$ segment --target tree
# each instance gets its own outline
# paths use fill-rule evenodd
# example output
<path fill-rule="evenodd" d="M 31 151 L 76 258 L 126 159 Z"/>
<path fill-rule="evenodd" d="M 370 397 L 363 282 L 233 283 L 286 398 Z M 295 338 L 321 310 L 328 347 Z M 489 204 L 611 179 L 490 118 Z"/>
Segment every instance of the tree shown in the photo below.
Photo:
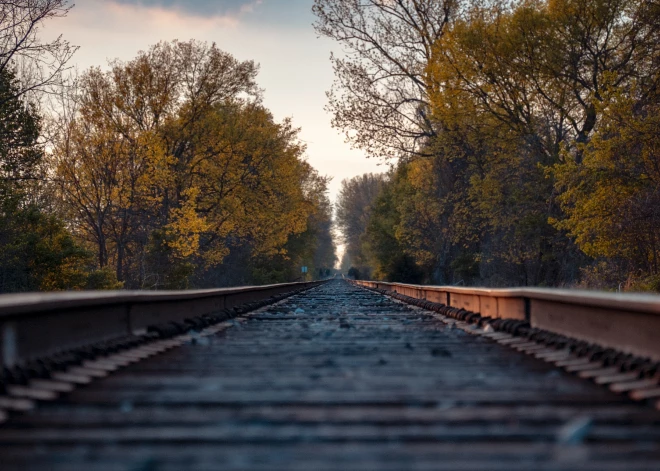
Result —
<path fill-rule="evenodd" d="M 193 283 L 206 286 L 211 281 L 230 283 L 216 272 L 226 259 L 239 264 L 238 279 L 251 279 L 244 268 L 257 263 L 244 257 L 269 260 L 278 255 L 286 259 L 288 240 L 315 225 L 310 216 L 322 213 L 323 198 L 312 198 L 306 187 L 312 171 L 302 159 L 306 148 L 297 140 L 298 131 L 288 119 L 278 124 L 263 104 L 255 80 L 258 69 L 252 62 L 241 62 L 214 46 L 194 41 L 183 43 L 177 41 L 157 44 L 130 62 L 113 62 L 111 71 L 90 70 L 80 79 L 79 111 L 64 129 L 54 153 L 62 196 L 78 236 L 95 247 L 99 266 L 113 265 L 118 278 L 133 288 L 187 288 Z M 289 278 L 283 270 L 277 277 Z M 236 256 L 228 258 L 232 250 Z"/>
<path fill-rule="evenodd" d="M 130 285 L 139 287 L 148 275 L 144 270 L 147 246 L 156 247 L 149 239 L 155 226 L 165 231 L 161 239 L 180 259 L 196 252 L 204 223 L 191 208 L 199 191 L 191 185 L 192 173 L 204 159 L 196 159 L 192 146 L 200 137 L 201 126 L 211 125 L 210 113 L 213 108 L 242 94 L 258 94 L 254 80 L 257 68 L 250 62 L 242 63 L 215 47 L 193 41 L 186 43 L 175 42 L 158 44 L 128 63 L 114 62 L 111 71 L 105 73 L 93 68 L 81 77 L 78 111 L 60 136 L 55 154 L 62 189 L 71 217 L 75 218 L 81 237 L 96 246 L 99 267 L 112 263 L 120 280 L 131 279 Z"/>
<path fill-rule="evenodd" d="M 592 275 L 597 275 L 593 270 L 605 271 L 601 276 L 614 272 L 610 287 L 624 281 L 635 287 L 660 291 L 660 166 L 660 150 L 657 145 L 660 132 L 660 97 L 656 73 L 655 80 L 645 83 L 637 83 L 630 89 L 614 87 L 604 94 L 598 110 L 602 118 L 599 128 L 583 152 L 580 162 L 568 155 L 566 164 L 556 166 L 557 186 L 562 189 L 559 199 L 567 217 L 553 222 L 560 228 L 568 230 L 584 253 L 600 261 L 590 271 Z M 652 84 L 650 90 L 644 87 Z M 596 276 L 594 282 L 600 282 Z"/>
<path fill-rule="evenodd" d="M 332 235 L 332 207 L 327 193 L 328 189 L 329 178 L 322 176 L 307 163 L 303 162 L 302 188 L 304 198 L 309 210 L 304 232 L 291 234 L 280 253 L 259 257 L 258 262 L 254 268 L 257 280 L 264 282 L 272 282 L 293 281 L 301 278 L 301 267 L 305 266 L 313 279 L 323 278 L 329 275 L 333 269 L 336 261 L 336 251 Z"/>
<path fill-rule="evenodd" d="M 313 203 L 315 209 L 308 218 L 306 231 L 314 240 L 311 253 L 312 268 L 315 278 L 326 278 L 333 272 L 337 258 L 333 234 L 333 216 L 332 206 L 328 194 L 328 186 L 330 178 L 321 176 L 310 167 L 309 183 L 306 187 L 307 199 Z"/>
<path fill-rule="evenodd" d="M 40 198 L 43 194 L 43 145 L 39 142 L 41 118 L 34 105 L 19 93 L 20 85 L 10 70 L 0 71 L 0 292 L 47 290 L 80 289 L 88 287 L 103 288 L 117 287 L 109 277 L 104 279 L 92 271 L 90 254 L 74 240 L 63 221 L 48 212 Z"/>
<path fill-rule="evenodd" d="M 43 155 L 43 149 L 39 142 L 41 119 L 34 104 L 20 97 L 20 84 L 15 74 L 11 69 L 0 71 L 0 135 L 0 197 L 4 200 L 12 198 L 15 193 L 19 193 L 31 182 L 40 178 L 40 165 Z"/>
<path fill-rule="evenodd" d="M 13 88 L 12 96 L 4 96 L 2 100 L 11 100 L 32 92 L 48 92 L 54 87 L 62 86 L 62 75 L 77 48 L 71 45 L 60 36 L 49 42 L 42 42 L 38 36 L 39 30 L 45 22 L 51 19 L 66 16 L 72 7 L 67 0 L 14 0 L 0 3 L 0 73 L 16 74 L 20 80 L 20 85 Z"/>
<path fill-rule="evenodd" d="M 60 38 L 48 43 L 41 42 L 37 36 L 40 26 L 48 19 L 66 15 L 69 9 L 66 1 L 48 0 L 4 2 L 0 5 L 0 292 L 47 290 L 117 288 L 121 286 L 106 273 L 94 270 L 90 253 L 76 241 L 58 214 L 52 214 L 53 205 L 49 202 L 50 188 L 46 176 L 50 173 L 43 158 L 45 145 L 42 141 L 42 117 L 38 111 L 37 101 L 40 93 L 48 92 L 61 83 L 61 75 L 75 49 Z"/>
<path fill-rule="evenodd" d="M 410 188 L 406 179 L 406 168 L 405 164 L 394 171 L 390 178 L 384 185 L 374 202 L 370 218 L 366 229 L 365 240 L 365 250 L 369 254 L 374 278 L 383 280 L 413 283 L 420 283 L 424 277 L 422 271 L 417 265 L 405 246 L 402 245 L 397 235 L 402 219 L 402 214 L 399 209 L 400 198 Z M 359 270 L 353 274 L 362 277 L 366 274 Z"/>
<path fill-rule="evenodd" d="M 338 195 L 336 206 L 336 217 L 337 225 L 341 232 L 346 249 L 346 253 L 351 264 L 357 267 L 362 267 L 362 271 L 366 274 L 370 271 L 366 267 L 368 263 L 367 256 L 364 250 L 363 239 L 371 213 L 373 203 L 383 187 L 386 175 L 369 173 L 342 181 L 341 189 Z"/>
<path fill-rule="evenodd" d="M 654 159 L 650 136 L 657 132 L 650 117 L 656 112 L 649 97 L 657 87 L 658 3 L 644 0 L 540 1 L 526 2 L 480 2 L 454 5 L 428 52 L 423 46 L 402 63 L 418 65 L 420 108 L 431 132 L 401 153 L 398 167 L 378 199 L 377 211 L 372 212 L 367 230 L 368 248 L 377 267 L 376 275 L 386 278 L 420 267 L 426 279 L 440 283 L 463 282 L 495 285 L 576 283 L 582 265 L 591 257 L 604 257 L 644 273 L 654 273 L 655 188 L 648 177 Z M 407 96 L 391 83 L 385 94 L 377 95 L 378 71 L 395 56 L 383 57 L 387 43 L 398 52 L 420 42 L 400 40 L 402 50 L 386 41 L 402 33 L 395 27 L 405 19 L 405 7 L 426 2 L 316 2 L 323 32 L 350 45 L 347 58 L 335 62 L 342 99 L 330 95 L 332 108 L 345 111 L 345 125 L 368 142 L 377 131 L 349 123 L 363 110 L 360 99 L 374 108 L 388 102 L 387 92 Z M 394 122 L 384 132 L 394 141 L 403 135 Z M 617 189 L 618 197 L 602 206 L 609 188 Z M 608 101 L 613 89 L 630 102 L 623 106 L 623 100 Z M 408 82 L 409 75 L 402 73 L 384 77 Z M 410 26 L 404 33 L 418 38 L 418 30 Z M 629 221 L 624 232 L 617 223 L 608 220 Z M 621 151 L 617 165 L 612 148 Z"/>
<path fill-rule="evenodd" d="M 41 208 L 33 204 L 21 207 L 9 207 L 5 202 L 0 215 L 0 223 L 3 228 L 0 232 L 0 293 L 30 291 L 52 291 L 84 289 L 119 289 L 122 285 L 116 281 L 112 274 L 101 270 L 94 270 L 92 255 L 77 242 L 60 219 L 52 215 L 45 214 Z"/>
<path fill-rule="evenodd" d="M 459 12 L 460 2 L 456 0 L 315 0 L 313 11 L 318 18 L 315 27 L 318 33 L 338 41 L 347 53 L 342 56 L 331 55 L 336 80 L 328 94 L 329 103 L 327 108 L 333 115 L 333 126 L 341 129 L 355 146 L 366 150 L 369 155 L 379 157 L 397 157 L 402 154 L 419 153 L 435 132 L 429 113 L 429 97 L 425 70 L 433 55 L 434 46 L 444 33 L 448 25 Z"/>
<path fill-rule="evenodd" d="M 648 22 L 650 3 L 645 1 L 621 0 L 585 2 L 566 0 L 557 2 L 515 2 L 511 4 L 478 4 L 449 26 L 437 43 L 428 70 L 434 119 L 438 133 L 433 146 L 441 145 L 440 157 L 449 160 L 460 158 L 464 177 L 458 180 L 463 194 L 472 207 L 473 229 L 483 228 L 476 248 L 481 265 L 481 276 L 498 283 L 514 281 L 521 284 L 560 283 L 574 280 L 579 265 L 584 259 L 563 230 L 565 226 L 548 224 L 563 217 L 550 168 L 563 165 L 563 159 L 580 163 L 585 147 L 599 127 L 600 103 L 609 84 L 618 87 L 647 75 L 651 71 L 658 26 Z"/>
<path fill-rule="evenodd" d="M 587 142 L 597 123 L 597 102 L 601 100 L 605 84 L 614 75 L 616 84 L 621 84 L 649 70 L 648 51 L 653 48 L 658 25 L 650 25 L 644 20 L 652 3 L 645 0 L 560 0 L 476 5 L 460 20 L 451 25 L 446 34 L 436 42 L 433 59 L 430 63 L 429 75 L 433 83 L 431 87 L 436 95 L 459 90 L 471 97 L 482 111 L 489 113 L 519 135 L 544 164 L 553 164 L 560 158 L 560 146 Z"/>

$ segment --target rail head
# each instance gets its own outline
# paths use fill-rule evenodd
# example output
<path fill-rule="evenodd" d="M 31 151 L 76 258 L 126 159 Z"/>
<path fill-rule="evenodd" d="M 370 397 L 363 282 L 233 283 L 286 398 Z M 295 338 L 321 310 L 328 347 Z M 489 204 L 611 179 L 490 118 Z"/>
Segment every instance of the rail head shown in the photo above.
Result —
<path fill-rule="evenodd" d="M 69 349 L 124 336 L 143 332 L 150 326 L 181 321 L 185 319 L 223 311 L 245 303 L 264 300 L 279 295 L 320 284 L 324 281 L 290 283 L 202 290 L 149 292 L 143 291 L 112 291 L 10 294 L 0 296 L 0 365 L 9 366 Z"/>
<path fill-rule="evenodd" d="M 554 332 L 637 355 L 660 360 L 660 295 L 624 293 L 614 293 L 580 290 L 537 288 L 515 288 L 499 289 L 420 285 L 358 280 L 356 284 L 368 287 L 382 289 L 463 309 L 491 318 L 507 318 L 527 321 L 534 327 Z"/>
<path fill-rule="evenodd" d="M 102 291 L 50 292 L 45 293 L 37 292 L 0 295 L 0 320 L 15 317 L 19 315 L 38 315 L 44 312 L 85 307 L 105 306 L 119 304 L 142 304 L 196 300 L 246 294 L 248 295 L 266 292 L 285 290 L 289 288 L 293 290 L 316 282 L 295 282 L 278 284 L 197 290 L 149 291 L 130 291 L 126 290 Z"/>
<path fill-rule="evenodd" d="M 499 298 L 522 298 L 542 300 L 610 309 L 632 309 L 636 311 L 660 315 L 660 295 L 643 293 L 618 293 L 573 289 L 535 288 L 516 287 L 512 288 L 481 288 L 426 285 L 416 285 L 401 283 L 367 281 L 357 280 L 357 284 L 374 287 L 378 285 L 382 289 L 386 286 L 394 289 L 423 290 L 427 292 L 434 292 L 461 295 L 469 295 Z"/>

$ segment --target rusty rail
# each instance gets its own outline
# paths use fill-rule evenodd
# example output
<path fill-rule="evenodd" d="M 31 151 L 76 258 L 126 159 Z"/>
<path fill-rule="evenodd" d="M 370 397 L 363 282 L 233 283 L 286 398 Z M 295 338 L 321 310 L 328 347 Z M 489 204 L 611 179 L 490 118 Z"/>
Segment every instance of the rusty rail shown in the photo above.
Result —
<path fill-rule="evenodd" d="M 656 295 L 599 292 L 576 290 L 533 288 L 494 289 L 417 285 L 360 280 L 352 282 L 361 286 L 396 292 L 413 298 L 422 299 L 473 312 L 485 317 L 522 320 L 528 322 L 532 327 L 541 329 L 615 349 L 628 353 L 660 361 L 660 296 Z"/>
<path fill-rule="evenodd" d="M 223 289 L 149 292 L 145 291 L 119 291 L 11 294 L 0 296 L 0 365 L 7 367 L 64 350 L 78 347 L 123 336 L 144 333 L 148 327 L 218 312 L 249 302 L 260 301 L 289 292 L 314 286 L 324 282 L 316 281 L 230 288 Z"/>

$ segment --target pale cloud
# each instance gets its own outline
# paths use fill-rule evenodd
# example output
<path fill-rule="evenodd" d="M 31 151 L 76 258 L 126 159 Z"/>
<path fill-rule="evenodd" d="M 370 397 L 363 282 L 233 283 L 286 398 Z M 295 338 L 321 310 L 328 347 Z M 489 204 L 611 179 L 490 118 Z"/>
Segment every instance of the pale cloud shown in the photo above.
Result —
<path fill-rule="evenodd" d="M 207 15 L 228 17 L 232 17 L 253 11 L 254 7 L 262 2 L 260 0 L 111 0 L 116 3 L 140 7 L 179 11 L 188 14 L 208 16 Z"/>
<path fill-rule="evenodd" d="M 186 40 L 193 38 L 213 41 L 218 36 L 227 37 L 235 33 L 239 27 L 239 21 L 235 16 L 212 15 L 204 16 L 194 15 L 161 7 L 152 7 L 125 4 L 106 0 L 87 0 L 74 8 L 67 17 L 50 22 L 43 32 L 45 38 L 54 37 L 63 33 L 65 40 L 81 47 L 74 57 L 74 63 L 81 71 L 91 66 L 105 66 L 109 60 L 117 58 L 127 60 L 135 56 L 139 50 L 144 50 L 161 40 L 168 41 L 175 39 Z"/>
<path fill-rule="evenodd" d="M 148 34 L 153 31 L 167 31 L 175 28 L 181 30 L 196 30 L 202 34 L 206 31 L 227 27 L 236 27 L 239 23 L 238 17 L 231 14 L 219 14 L 203 16 L 184 11 L 180 11 L 162 6 L 150 6 L 109 1 L 91 1 L 91 8 L 82 8 L 76 11 L 86 21 L 83 25 L 96 25 L 120 34 L 137 35 Z"/>

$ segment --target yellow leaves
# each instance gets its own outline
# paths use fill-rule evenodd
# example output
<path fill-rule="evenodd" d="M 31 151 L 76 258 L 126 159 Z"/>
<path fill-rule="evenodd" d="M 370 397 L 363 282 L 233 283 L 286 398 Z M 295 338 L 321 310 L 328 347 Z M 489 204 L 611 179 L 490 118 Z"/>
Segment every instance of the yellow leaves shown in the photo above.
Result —
<path fill-rule="evenodd" d="M 209 229 L 209 225 L 205 219 L 197 213 L 197 201 L 200 191 L 195 187 L 187 188 L 183 193 L 183 202 L 181 207 L 172 209 L 170 213 L 172 221 L 165 227 L 173 237 L 167 241 L 167 245 L 174 251 L 175 256 L 182 258 L 186 258 L 198 254 L 199 248 L 199 239 L 201 234 Z"/>
<path fill-rule="evenodd" d="M 660 223 L 653 207 L 660 203 L 658 192 L 660 180 L 657 137 L 660 132 L 660 122 L 657 96 L 650 95 L 645 102 L 634 98 L 642 95 L 636 83 L 631 88 L 609 87 L 598 105 L 601 121 L 589 144 L 582 147 L 581 163 L 567 157 L 564 164 L 555 166 L 554 173 L 558 187 L 563 190 L 558 198 L 567 217 L 562 221 L 552 221 L 556 227 L 568 230 L 585 253 L 593 257 L 605 257 L 627 260 L 653 272 L 660 249 L 655 242 Z"/>
<path fill-rule="evenodd" d="M 417 159 L 410 162 L 408 166 L 408 178 L 412 187 L 416 190 L 429 193 L 432 192 L 435 185 L 434 179 L 433 164 L 431 160 L 423 159 Z"/>
<path fill-rule="evenodd" d="M 295 134 L 287 124 L 276 124 L 267 110 L 257 104 L 226 103 L 208 112 L 195 124 L 199 129 L 191 127 L 187 151 L 177 158 L 177 182 L 185 188 L 178 198 L 179 204 L 173 211 L 173 220 L 170 224 L 171 247 L 185 256 L 199 255 L 210 266 L 218 265 L 229 252 L 225 240 L 232 239 L 234 245 L 240 240 L 252 246 L 254 255 L 286 255 L 284 247 L 290 237 L 305 231 L 308 216 L 316 210 L 316 203 L 305 197 L 303 183 L 310 169 L 301 159 L 301 147 L 295 143 Z M 199 244 L 200 237 L 209 242 L 201 248 Z M 186 193 L 194 188 L 194 194 Z"/>
<path fill-rule="evenodd" d="M 134 286 L 161 286 L 163 278 L 189 276 L 194 265 L 209 269 L 222 263 L 232 247 L 249 254 L 287 255 L 286 245 L 291 237 L 306 232 L 308 219 L 316 213 L 324 200 L 314 193 L 310 177 L 314 171 L 303 160 L 304 145 L 297 140 L 297 131 L 288 120 L 277 124 L 272 115 L 260 102 L 254 79 L 258 68 L 251 62 L 240 62 L 215 47 L 194 41 L 183 43 L 175 42 L 156 45 L 129 62 L 114 61 L 110 72 L 92 69 L 81 79 L 80 112 L 71 123 L 71 133 L 62 139 L 55 153 L 59 163 L 58 172 L 63 195 L 72 214 L 76 232 L 94 246 L 101 266 L 116 265 L 119 277 L 128 271 Z"/>
<path fill-rule="evenodd" d="M 85 288 L 88 275 L 87 271 L 79 259 L 66 259 L 53 270 L 44 272 L 39 287 L 39 291 L 46 291 L 81 290 Z"/>

